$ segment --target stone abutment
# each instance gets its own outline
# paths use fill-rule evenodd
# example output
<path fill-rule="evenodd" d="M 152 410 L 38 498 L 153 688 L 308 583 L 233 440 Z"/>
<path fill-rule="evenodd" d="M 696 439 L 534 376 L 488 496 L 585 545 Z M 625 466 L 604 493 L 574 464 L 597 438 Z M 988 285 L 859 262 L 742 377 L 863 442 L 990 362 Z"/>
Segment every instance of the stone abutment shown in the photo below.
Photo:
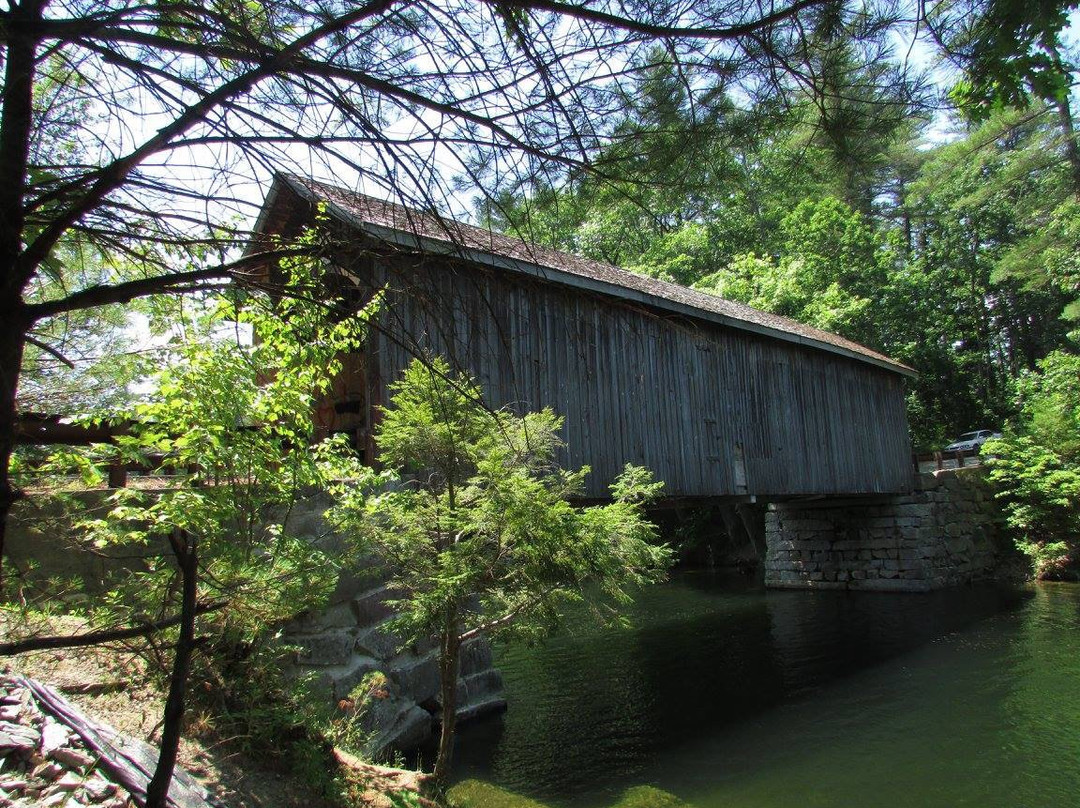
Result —
<path fill-rule="evenodd" d="M 773 588 L 808 588 L 922 592 L 971 582 L 993 576 L 997 559 L 1000 512 L 982 467 L 918 474 L 911 494 L 855 499 L 828 499 L 770 504 L 766 517 L 765 584 Z"/>
<path fill-rule="evenodd" d="M 397 596 L 385 586 L 387 575 L 373 564 L 341 573 L 335 593 L 325 609 L 300 615 L 285 626 L 281 641 L 297 649 L 292 673 L 310 677 L 315 690 L 346 709 L 360 708 L 359 717 L 367 737 L 367 752 L 377 755 L 388 749 L 406 750 L 421 745 L 432 737 L 441 708 L 439 701 L 441 680 L 436 639 L 408 642 L 393 627 L 394 610 L 390 602 Z M 459 722 L 505 708 L 501 674 L 494 666 L 489 641 L 480 636 L 461 646 L 456 715 Z M 331 553 L 343 542 L 322 519 L 330 499 L 321 495 L 298 504 L 289 516 L 289 534 L 304 537 Z"/>

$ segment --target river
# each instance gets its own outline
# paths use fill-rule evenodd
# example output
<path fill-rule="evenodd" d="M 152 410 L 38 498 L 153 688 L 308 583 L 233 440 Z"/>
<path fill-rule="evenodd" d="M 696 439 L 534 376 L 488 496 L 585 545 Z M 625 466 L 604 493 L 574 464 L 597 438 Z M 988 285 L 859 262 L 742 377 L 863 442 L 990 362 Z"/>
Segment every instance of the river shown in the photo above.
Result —
<path fill-rule="evenodd" d="M 630 627 L 604 629 L 573 613 L 565 630 L 542 647 L 498 647 L 497 662 L 505 676 L 508 711 L 460 729 L 455 763 L 456 777 L 482 779 L 561 808 L 604 808 L 629 787 L 648 783 L 701 808 L 770 808 L 774 806 L 876 806 L 1050 808 L 1080 805 L 1080 586 L 1042 585 L 1019 591 L 990 587 L 965 588 L 924 595 L 869 593 L 764 591 L 717 574 L 687 573 L 640 593 L 629 613 Z"/>

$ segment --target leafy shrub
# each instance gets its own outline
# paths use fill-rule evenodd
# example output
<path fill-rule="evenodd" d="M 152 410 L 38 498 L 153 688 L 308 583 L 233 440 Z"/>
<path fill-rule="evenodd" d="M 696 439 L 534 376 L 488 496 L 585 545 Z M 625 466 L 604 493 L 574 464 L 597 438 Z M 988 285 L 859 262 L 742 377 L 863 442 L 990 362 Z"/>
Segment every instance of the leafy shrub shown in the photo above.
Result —
<path fill-rule="evenodd" d="M 1024 378 L 1019 385 L 1021 420 L 1003 439 L 986 442 L 982 451 L 990 460 L 990 479 L 999 485 L 999 497 L 1004 503 L 1007 524 L 1019 549 L 1031 558 L 1037 578 L 1073 577 L 1080 558 L 1080 356 L 1058 351 L 1040 362 L 1040 372 Z"/>

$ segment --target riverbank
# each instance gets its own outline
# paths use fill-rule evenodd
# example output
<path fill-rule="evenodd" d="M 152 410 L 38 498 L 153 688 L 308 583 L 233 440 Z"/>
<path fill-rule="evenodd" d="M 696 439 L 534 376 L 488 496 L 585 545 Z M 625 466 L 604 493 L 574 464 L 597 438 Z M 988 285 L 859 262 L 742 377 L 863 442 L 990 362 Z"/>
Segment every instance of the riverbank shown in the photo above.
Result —
<path fill-rule="evenodd" d="M 0 805 L 23 806 L 67 805 L 68 800 L 77 797 L 79 804 L 116 808 L 135 808 L 127 792 L 100 763 L 100 756 L 80 742 L 76 734 L 48 715 L 25 688 L 14 683 L 17 675 L 43 682 L 95 722 L 107 725 L 128 739 L 155 744 L 165 697 L 138 657 L 118 649 L 101 647 L 28 653 L 7 659 L 0 674 L 0 700 L 4 700 L 5 737 L 12 736 L 17 743 L 0 740 Z M 414 808 L 436 805 L 420 797 L 425 788 L 425 777 L 416 772 L 374 765 L 337 750 L 326 748 L 321 761 L 306 760 L 308 766 L 322 767 L 317 776 L 283 755 L 247 754 L 250 739 L 226 736 L 218 731 L 213 714 L 193 709 L 188 714 L 177 763 L 215 803 L 233 808 L 340 808 L 346 798 L 349 805 L 370 808 L 395 808 L 395 796 L 408 795 Z"/>
<path fill-rule="evenodd" d="M 572 618 L 566 632 L 542 648 L 499 648 L 510 705 L 505 716 L 461 729 L 449 805 L 458 808 L 786 808 L 791 805 L 946 808 L 972 803 L 984 808 L 1071 808 L 1080 780 L 1080 586 L 1042 583 L 1021 589 L 965 588 L 931 595 L 825 592 L 766 592 L 698 572 L 641 593 L 628 628 L 601 629 Z M 243 739 L 221 737 L 210 716 L 195 711 L 181 751 L 182 763 L 229 808 L 334 808 L 335 801 L 286 761 L 243 755 Z M 25 670 L 56 684 L 87 711 L 142 738 L 153 738 L 161 699 L 132 658 L 90 650 L 42 653 L 17 658 Z M 413 772 L 374 769 L 354 780 L 357 805 L 423 805 Z M 397 790 L 398 804 L 385 796 Z"/>

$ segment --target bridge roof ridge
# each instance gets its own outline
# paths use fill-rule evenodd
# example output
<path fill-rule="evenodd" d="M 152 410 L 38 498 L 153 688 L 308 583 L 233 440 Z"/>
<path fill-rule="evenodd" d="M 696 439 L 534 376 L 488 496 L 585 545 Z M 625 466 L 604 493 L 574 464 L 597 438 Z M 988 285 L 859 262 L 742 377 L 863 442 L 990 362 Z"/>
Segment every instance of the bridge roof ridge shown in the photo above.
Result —
<path fill-rule="evenodd" d="M 550 282 L 582 288 L 601 294 L 618 297 L 687 316 L 814 347 L 868 363 L 905 375 L 915 376 L 915 370 L 865 346 L 832 333 L 714 295 L 628 271 L 615 266 L 535 244 L 485 228 L 460 222 L 431 212 L 425 212 L 301 176 L 281 173 L 275 178 L 311 203 L 325 203 L 336 218 L 390 244 L 439 254 L 454 255 L 482 264 L 529 274 Z M 272 190 L 264 207 L 264 216 L 277 194 Z"/>

